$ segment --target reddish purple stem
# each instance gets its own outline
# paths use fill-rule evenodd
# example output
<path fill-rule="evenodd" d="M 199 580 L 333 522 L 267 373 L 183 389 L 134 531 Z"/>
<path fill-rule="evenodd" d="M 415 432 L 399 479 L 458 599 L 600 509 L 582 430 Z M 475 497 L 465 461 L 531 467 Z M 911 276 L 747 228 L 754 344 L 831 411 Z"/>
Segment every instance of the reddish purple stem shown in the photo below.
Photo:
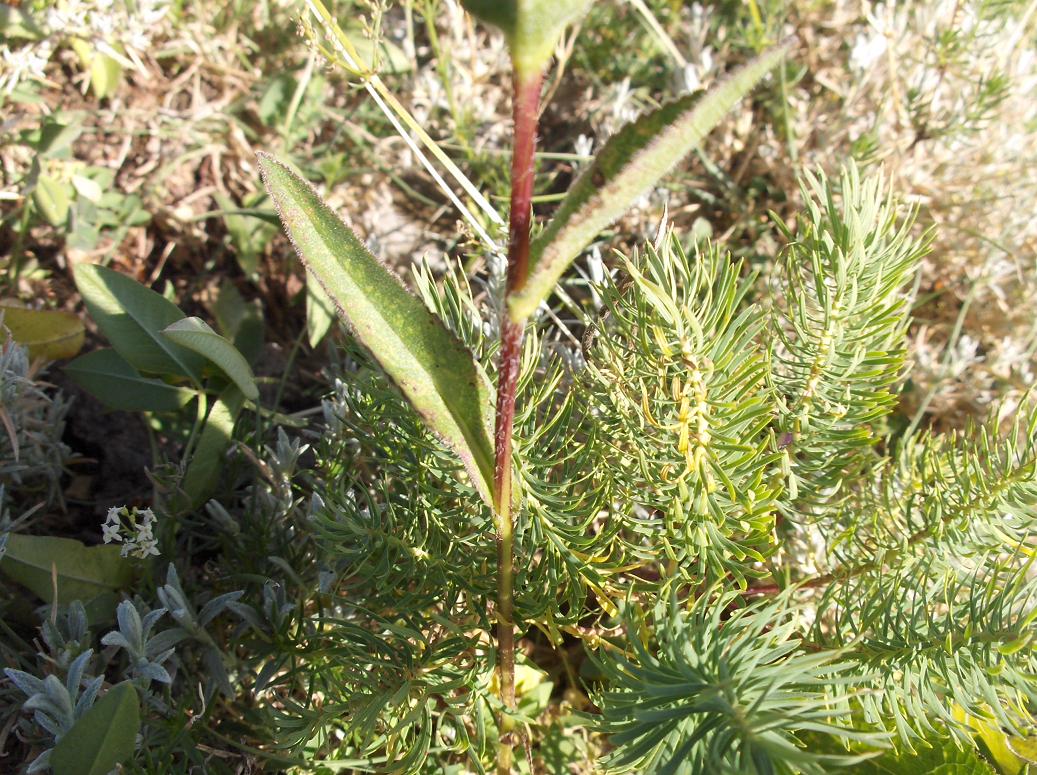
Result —
<path fill-rule="evenodd" d="M 500 355 L 496 405 L 494 496 L 497 524 L 498 575 L 497 628 L 499 672 L 501 699 L 506 708 L 516 708 L 514 677 L 515 645 L 513 610 L 513 582 L 512 445 L 517 391 L 525 321 L 513 321 L 507 311 L 507 296 L 524 287 L 529 271 L 530 241 L 535 165 L 536 137 L 542 74 L 524 78 L 516 72 L 514 78 L 513 114 L 514 126 L 506 299 L 502 310 Z M 500 749 L 498 753 L 498 773 L 510 772 L 511 751 L 514 744 L 511 720 L 502 718 Z"/>

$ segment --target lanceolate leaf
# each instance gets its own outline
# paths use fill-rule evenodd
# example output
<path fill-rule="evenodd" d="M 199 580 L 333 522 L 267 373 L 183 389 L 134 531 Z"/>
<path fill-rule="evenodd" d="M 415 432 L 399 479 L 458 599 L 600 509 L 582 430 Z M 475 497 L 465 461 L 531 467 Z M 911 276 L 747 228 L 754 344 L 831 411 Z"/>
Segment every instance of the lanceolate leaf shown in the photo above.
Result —
<path fill-rule="evenodd" d="M 491 438 L 493 399 L 488 380 L 464 345 L 364 247 L 356 236 L 319 197 L 307 182 L 268 155 L 260 154 L 260 166 L 266 184 L 299 255 L 356 334 L 434 432 L 459 455 L 485 502 L 492 503 L 493 449 Z"/>
<path fill-rule="evenodd" d="M 193 391 L 166 383 L 161 380 L 143 376 L 113 349 L 105 348 L 84 355 L 69 363 L 63 370 L 69 377 L 111 409 L 130 411 L 176 411 L 185 405 L 194 395 Z"/>
<path fill-rule="evenodd" d="M 126 762 L 133 757 L 136 746 L 136 737 L 140 729 L 140 712 L 138 695 L 131 682 L 124 681 L 111 689 L 87 711 L 61 739 L 54 748 L 50 761 L 51 767 L 56 775 L 108 775 L 118 764 Z"/>
<path fill-rule="evenodd" d="M 573 185 L 553 220 L 532 246 L 527 284 L 509 297 L 509 314 L 517 322 L 527 319 L 551 292 L 567 267 L 600 231 L 629 209 L 637 199 L 650 189 L 712 130 L 735 104 L 784 56 L 787 47 L 783 46 L 757 57 L 720 83 L 704 96 L 687 96 L 668 104 L 628 125 L 610 139 L 591 165 Z"/>
<path fill-rule="evenodd" d="M 204 321 L 196 317 L 186 317 L 163 329 L 162 333 L 174 342 L 205 357 L 222 370 L 238 387 L 247 399 L 254 401 L 258 399 L 258 391 L 251 368 L 244 357 L 232 343 L 212 330 Z"/>
<path fill-rule="evenodd" d="M 84 264 L 76 267 L 74 274 L 76 285 L 91 315 L 117 352 L 137 369 L 143 372 L 176 375 L 196 378 L 204 362 L 200 356 L 178 345 L 160 334 L 162 329 L 185 317 L 184 313 L 170 301 L 126 276 L 98 265 Z"/>

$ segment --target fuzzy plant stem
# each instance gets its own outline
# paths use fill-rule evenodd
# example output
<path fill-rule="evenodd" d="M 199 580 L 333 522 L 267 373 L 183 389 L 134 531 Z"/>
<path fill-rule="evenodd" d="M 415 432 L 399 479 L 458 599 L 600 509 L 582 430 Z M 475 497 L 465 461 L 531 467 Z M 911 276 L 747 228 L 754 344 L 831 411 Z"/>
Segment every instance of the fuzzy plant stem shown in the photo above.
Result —
<path fill-rule="evenodd" d="M 506 303 L 502 309 L 501 340 L 496 412 L 494 494 L 498 559 L 497 635 L 500 696 L 507 711 L 515 710 L 515 629 L 513 615 L 513 583 L 514 569 L 513 544 L 512 442 L 518 380 L 520 368 L 524 322 L 511 320 Z M 534 159 L 542 74 L 526 75 L 516 70 L 514 77 L 513 115 L 514 125 L 507 281 L 506 294 L 522 289 L 528 275 L 534 177 Z M 497 766 L 499 775 L 511 772 L 514 741 L 513 723 L 506 713 L 501 717 Z"/>

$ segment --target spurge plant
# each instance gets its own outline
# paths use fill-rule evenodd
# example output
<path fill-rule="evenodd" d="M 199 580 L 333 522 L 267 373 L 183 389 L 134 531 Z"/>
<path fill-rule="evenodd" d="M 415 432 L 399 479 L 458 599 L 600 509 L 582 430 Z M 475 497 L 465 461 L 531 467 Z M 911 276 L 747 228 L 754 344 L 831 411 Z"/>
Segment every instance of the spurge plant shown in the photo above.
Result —
<path fill-rule="evenodd" d="M 565 26 L 585 13 L 591 0 L 467 0 L 464 5 L 507 37 L 513 65 L 514 139 L 506 279 L 497 299 L 476 302 L 467 278 L 450 271 L 438 286 L 426 268 L 416 273 L 420 296 L 408 291 L 289 165 L 263 154 L 261 174 L 297 252 L 359 342 L 329 407 L 329 428 L 319 454 L 323 486 L 311 505 L 327 564 L 347 592 L 299 648 L 315 677 L 280 698 L 286 743 L 313 746 L 333 730 L 362 756 L 395 770 L 420 770 L 435 751 L 465 754 L 479 771 L 491 753 L 501 774 L 525 765 L 515 746 L 541 756 L 515 675 L 537 674 L 536 659 L 520 652 L 515 635 L 536 637 L 563 661 L 573 690 L 592 695 L 574 723 L 607 734 L 606 768 L 665 773 L 825 772 L 882 754 L 888 772 L 912 752 L 977 767 L 975 735 L 1023 735 L 1035 702 L 1033 538 L 1037 508 L 1037 418 L 1032 401 L 998 410 L 986 425 L 952 437 L 903 430 L 892 415 L 904 368 L 911 281 L 927 244 L 898 213 L 879 175 L 863 178 L 852 165 L 834 184 L 821 175 L 804 176 L 802 218 L 777 226 L 787 243 L 762 293 L 755 274 L 713 245 L 688 245 L 668 230 L 592 288 L 597 305 L 578 322 L 584 337 L 540 320 L 564 274 L 589 244 L 680 161 L 790 50 L 783 44 L 747 63 L 705 94 L 685 96 L 635 120 L 608 141 L 534 240 L 532 204 L 538 112 L 544 72 Z M 574 641 L 587 655 L 578 677 L 570 661 Z"/>

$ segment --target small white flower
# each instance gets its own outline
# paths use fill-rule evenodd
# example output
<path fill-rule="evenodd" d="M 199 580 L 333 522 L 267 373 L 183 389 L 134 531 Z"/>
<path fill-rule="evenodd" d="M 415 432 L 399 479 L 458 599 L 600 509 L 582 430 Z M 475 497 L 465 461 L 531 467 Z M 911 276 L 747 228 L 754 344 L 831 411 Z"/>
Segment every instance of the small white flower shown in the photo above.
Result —
<path fill-rule="evenodd" d="M 103 542 L 106 544 L 114 542 L 122 542 L 123 539 L 120 533 L 120 525 L 116 524 L 112 525 L 106 524 L 103 527 Z"/>
<path fill-rule="evenodd" d="M 599 284 L 603 282 L 604 278 L 604 265 L 599 247 L 594 247 L 587 259 L 587 268 L 590 281 L 595 284 Z"/>
<path fill-rule="evenodd" d="M 12 50 L 5 45 L 0 45 L 0 91 L 11 92 L 22 80 L 43 78 L 46 66 L 52 53 L 52 44 L 45 40 L 35 44 L 23 45 Z"/>
<path fill-rule="evenodd" d="M 886 36 L 880 33 L 876 33 L 870 36 L 859 34 L 850 53 L 850 68 L 861 71 L 869 70 L 887 50 L 888 42 Z"/>
<path fill-rule="evenodd" d="M 105 522 L 102 526 L 103 536 L 103 542 L 106 544 L 113 542 L 123 542 L 123 537 L 121 534 L 123 512 L 126 511 L 125 507 L 112 507 L 108 512 Z"/>
<path fill-rule="evenodd" d="M 592 154 L 594 143 L 594 139 L 583 134 L 580 134 L 574 144 L 574 151 L 578 156 L 590 158 Z"/>
<path fill-rule="evenodd" d="M 122 506 L 111 508 L 102 527 L 104 543 L 122 542 L 121 556 L 143 559 L 153 555 L 159 555 L 158 543 L 154 535 L 154 529 L 157 519 L 151 509 L 139 509 Z"/>
<path fill-rule="evenodd" d="M 693 93 L 702 88 L 702 83 L 698 73 L 698 68 L 694 65 L 689 63 L 684 66 L 678 75 L 679 79 L 679 83 L 678 88 L 681 93 Z"/>

